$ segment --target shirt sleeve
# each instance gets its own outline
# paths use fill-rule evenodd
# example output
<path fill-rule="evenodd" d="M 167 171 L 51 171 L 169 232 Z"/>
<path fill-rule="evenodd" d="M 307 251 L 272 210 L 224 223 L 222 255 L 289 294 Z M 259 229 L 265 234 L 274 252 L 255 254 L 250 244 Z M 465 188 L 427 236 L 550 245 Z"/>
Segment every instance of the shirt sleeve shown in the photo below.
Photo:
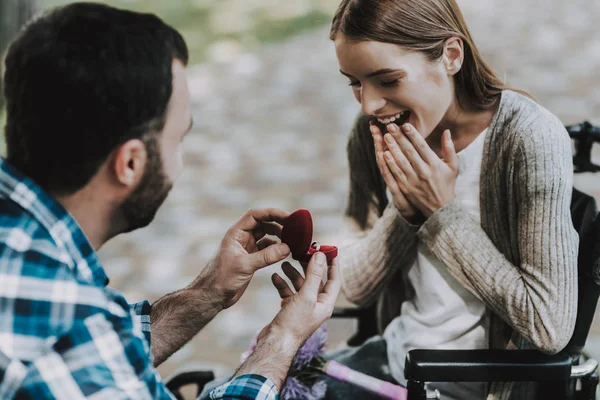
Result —
<path fill-rule="evenodd" d="M 145 338 L 131 317 L 130 309 L 123 299 L 112 299 L 104 312 L 98 312 L 76 322 L 70 330 L 58 337 L 48 350 L 34 360 L 24 369 L 21 384 L 16 394 L 16 398 L 31 399 L 84 399 L 88 398 L 114 400 L 123 399 L 174 399 L 151 363 Z"/>
<path fill-rule="evenodd" d="M 142 302 L 130 304 L 129 305 L 130 310 L 135 323 L 140 325 L 145 338 L 148 343 L 148 347 L 151 348 L 151 319 L 150 321 L 151 306 L 148 301 L 142 301 Z"/>
<path fill-rule="evenodd" d="M 279 398 L 275 384 L 266 377 L 259 375 L 248 374 L 237 377 L 233 380 L 222 385 L 210 392 L 210 399 L 215 400 L 276 400 Z"/>

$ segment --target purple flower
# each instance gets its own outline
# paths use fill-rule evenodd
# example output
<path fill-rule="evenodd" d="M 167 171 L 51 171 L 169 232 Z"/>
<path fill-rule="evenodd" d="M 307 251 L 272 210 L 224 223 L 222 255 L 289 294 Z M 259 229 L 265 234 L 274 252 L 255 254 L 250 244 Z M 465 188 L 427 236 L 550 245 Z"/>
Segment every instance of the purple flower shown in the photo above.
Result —
<path fill-rule="evenodd" d="M 300 371 L 308 366 L 314 358 L 323 354 L 328 335 L 327 326 L 325 323 L 317 329 L 306 341 L 298 351 L 292 363 L 291 368 L 292 371 Z"/>
<path fill-rule="evenodd" d="M 280 394 L 280 399 L 285 400 L 295 400 L 299 399 L 306 400 L 320 400 L 325 397 L 326 389 L 326 383 L 323 381 L 317 381 L 310 389 L 297 379 L 293 377 L 288 377 Z"/>
<path fill-rule="evenodd" d="M 298 351 L 291 365 L 291 371 L 298 371 L 307 367 L 315 357 L 323 355 L 325 348 L 328 335 L 327 324 L 325 323 L 317 329 L 306 341 Z M 249 349 L 242 353 L 240 360 L 241 363 L 245 362 L 248 357 L 253 353 L 257 346 L 257 334 L 253 338 Z"/>
<path fill-rule="evenodd" d="M 320 359 L 323 354 L 328 336 L 327 326 L 325 322 L 310 336 L 298 351 L 291 365 L 288 377 L 280 394 L 280 400 L 287 400 L 305 399 L 310 400 L 321 400 L 325 398 L 326 388 L 326 382 L 319 379 L 319 374 L 314 371 L 314 366 L 310 365 Z M 241 360 L 242 364 L 256 348 L 257 344 L 257 336 L 255 336 L 252 341 L 250 348 L 242 354 Z"/>

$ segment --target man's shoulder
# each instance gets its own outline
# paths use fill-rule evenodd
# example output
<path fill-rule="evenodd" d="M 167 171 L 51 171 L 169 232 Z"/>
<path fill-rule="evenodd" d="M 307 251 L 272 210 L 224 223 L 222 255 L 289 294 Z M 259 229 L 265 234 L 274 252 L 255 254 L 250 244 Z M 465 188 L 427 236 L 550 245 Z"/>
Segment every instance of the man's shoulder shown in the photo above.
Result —
<path fill-rule="evenodd" d="M 4 198 L 0 198 L 0 280 L 5 282 L 12 281 L 15 285 L 0 285 L 0 298 L 12 297 L 21 300 L 28 300 L 45 301 L 68 306 L 74 304 L 83 303 L 106 306 L 106 294 L 103 287 L 96 286 L 89 280 L 82 279 L 72 258 L 64 247 L 57 244 L 53 236 L 46 227 L 19 205 L 9 201 Z"/>
<path fill-rule="evenodd" d="M 72 259 L 64 248 L 57 245 L 48 229 L 28 212 L 17 204 L 5 198 L 0 198 L 0 279 L 4 284 L 0 286 L 0 299 L 6 300 L 5 305 L 14 305 L 0 311 L 10 313 L 14 316 L 18 315 L 22 320 L 29 319 L 41 321 L 41 318 L 55 316 L 81 315 L 84 308 L 106 309 L 108 303 L 107 294 L 103 288 L 81 278 Z M 49 321 L 57 326 L 63 324 L 56 321 Z"/>
<path fill-rule="evenodd" d="M 68 263 L 68 254 L 58 246 L 47 228 L 28 211 L 10 199 L 5 197 L 0 197 L 0 262 L 4 262 L 11 259 L 23 259 L 23 262 L 29 261 L 40 264 L 46 261 L 54 261 L 58 263 Z M 57 263 L 48 262 L 48 268 Z"/>

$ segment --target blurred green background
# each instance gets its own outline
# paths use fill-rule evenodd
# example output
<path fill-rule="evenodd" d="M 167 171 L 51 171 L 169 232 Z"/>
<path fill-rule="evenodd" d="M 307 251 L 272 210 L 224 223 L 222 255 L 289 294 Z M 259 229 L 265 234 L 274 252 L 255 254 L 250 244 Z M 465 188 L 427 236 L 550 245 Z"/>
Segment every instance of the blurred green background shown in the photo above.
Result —
<path fill-rule="evenodd" d="M 142 12 L 155 13 L 182 33 L 189 47 L 191 65 L 206 62 L 228 62 L 241 53 L 258 51 L 264 44 L 277 42 L 305 31 L 329 23 L 340 0 L 169 0 L 109 0 L 102 2 L 117 7 Z M 38 11 L 74 2 L 70 0 L 29 0 Z M 4 108 L 0 108 L 0 126 L 4 127 Z M 0 155 L 6 154 L 4 140 L 0 140 Z"/>
<path fill-rule="evenodd" d="M 143 12 L 155 13 L 182 33 L 190 48 L 192 64 L 208 61 L 223 61 L 239 52 L 256 51 L 261 45 L 278 41 L 311 28 L 329 23 L 340 0 L 169 0 L 109 0 L 102 2 L 113 6 Z M 66 0 L 41 0 L 41 7 L 46 8 L 73 2 Z"/>

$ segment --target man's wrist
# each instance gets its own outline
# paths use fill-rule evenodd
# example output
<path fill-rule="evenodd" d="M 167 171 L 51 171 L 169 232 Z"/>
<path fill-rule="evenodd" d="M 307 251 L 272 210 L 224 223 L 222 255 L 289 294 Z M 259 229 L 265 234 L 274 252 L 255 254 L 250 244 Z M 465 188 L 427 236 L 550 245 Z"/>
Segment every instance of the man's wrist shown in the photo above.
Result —
<path fill-rule="evenodd" d="M 223 308 L 223 303 L 212 294 L 210 287 L 201 280 L 197 279 L 187 287 L 178 291 L 162 297 L 151 306 L 150 318 L 152 334 L 152 347 L 153 361 L 155 366 L 159 365 L 184 345 L 215 317 Z"/>
<path fill-rule="evenodd" d="M 261 333 L 257 341 L 257 345 L 254 351 L 235 373 L 234 378 L 248 374 L 257 374 L 268 378 L 274 383 L 278 390 L 281 390 L 291 364 L 291 363 L 302 343 L 299 338 L 289 332 L 273 323 L 270 323 Z"/>
<path fill-rule="evenodd" d="M 205 304 L 208 305 L 218 313 L 225 308 L 225 294 L 219 291 L 214 271 L 210 263 L 201 271 L 201 272 L 198 276 L 185 290 L 192 296 L 200 300 Z"/>
<path fill-rule="evenodd" d="M 281 353 L 295 355 L 303 343 L 304 340 L 284 327 L 281 326 L 274 321 L 267 326 L 264 332 L 264 336 L 258 338 L 258 343 L 262 340 L 270 342 L 279 349 Z"/>

